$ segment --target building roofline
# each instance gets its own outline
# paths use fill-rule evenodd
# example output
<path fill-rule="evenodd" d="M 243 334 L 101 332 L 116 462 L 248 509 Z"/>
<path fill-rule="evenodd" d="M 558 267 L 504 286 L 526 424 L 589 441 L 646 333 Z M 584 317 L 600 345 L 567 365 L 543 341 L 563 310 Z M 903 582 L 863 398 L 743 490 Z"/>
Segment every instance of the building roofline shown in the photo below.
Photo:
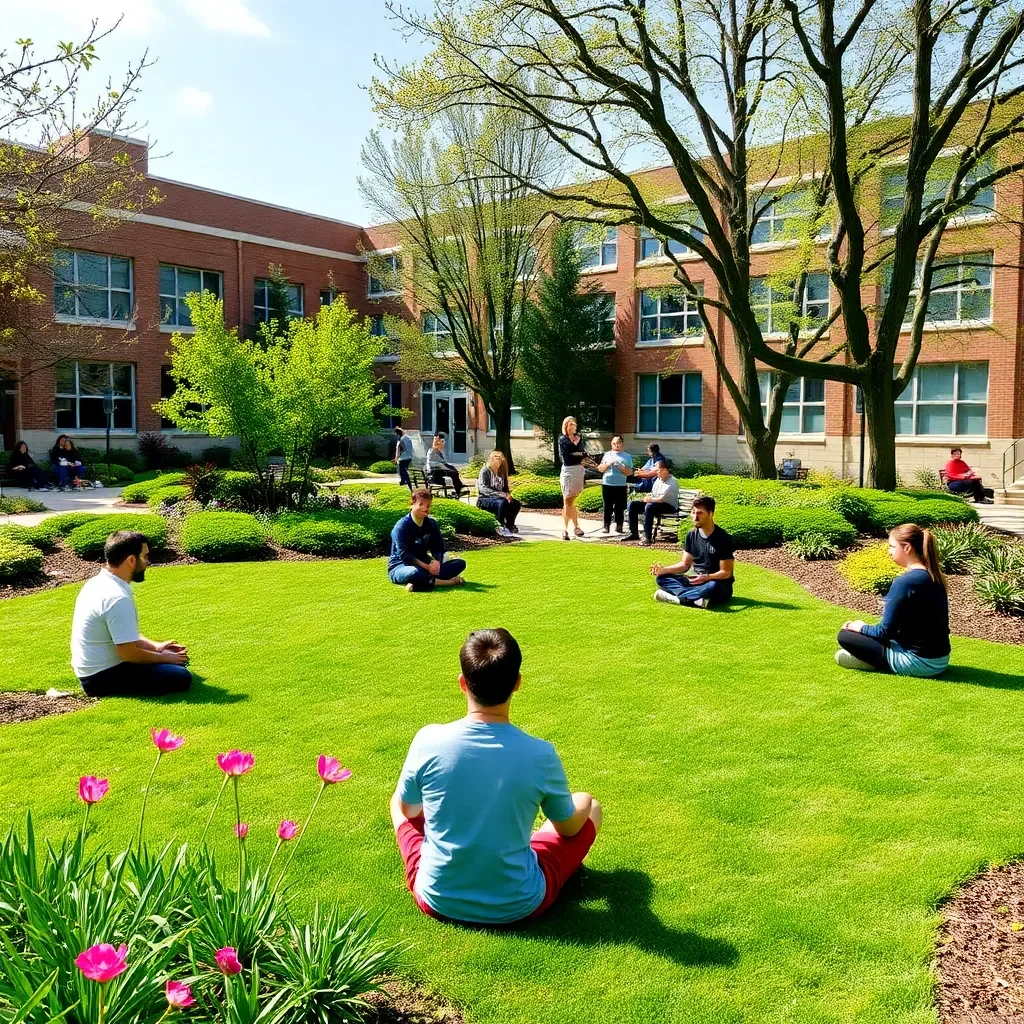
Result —
<path fill-rule="evenodd" d="M 147 179 L 237 200 L 266 208 L 313 218 L 318 220 L 363 230 L 364 226 L 360 224 L 307 211 L 268 202 L 249 197 L 214 189 L 191 183 L 150 174 Z"/>
<path fill-rule="evenodd" d="M 119 134 L 108 130 L 97 128 L 93 128 L 84 134 L 93 134 L 135 145 L 143 146 L 149 149 L 151 144 L 148 139 L 142 139 L 126 135 Z"/>

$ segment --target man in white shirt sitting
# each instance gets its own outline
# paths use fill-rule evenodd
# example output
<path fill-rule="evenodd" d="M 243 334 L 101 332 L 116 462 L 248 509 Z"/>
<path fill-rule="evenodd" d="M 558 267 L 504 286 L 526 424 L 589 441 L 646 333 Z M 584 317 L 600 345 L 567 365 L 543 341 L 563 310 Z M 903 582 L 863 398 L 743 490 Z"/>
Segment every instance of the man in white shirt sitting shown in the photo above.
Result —
<path fill-rule="evenodd" d="M 86 582 L 76 600 L 72 625 L 71 660 L 73 669 L 87 695 L 97 697 L 121 695 L 158 696 L 188 691 L 193 677 L 186 667 L 189 652 L 175 641 L 155 642 L 140 635 L 131 582 L 143 582 L 149 562 L 149 548 L 144 534 L 131 531 L 118 531 L 108 537 L 104 549 L 105 565 L 99 574 Z"/>
<path fill-rule="evenodd" d="M 644 537 L 641 543 L 648 546 L 651 542 L 654 522 L 658 517 L 678 510 L 679 498 L 678 482 L 672 475 L 667 465 L 663 462 L 657 465 L 657 475 L 650 493 L 641 500 L 630 501 L 628 512 L 629 522 L 629 533 L 624 539 L 628 541 L 640 540 L 638 525 L 641 512 L 644 519 Z"/>

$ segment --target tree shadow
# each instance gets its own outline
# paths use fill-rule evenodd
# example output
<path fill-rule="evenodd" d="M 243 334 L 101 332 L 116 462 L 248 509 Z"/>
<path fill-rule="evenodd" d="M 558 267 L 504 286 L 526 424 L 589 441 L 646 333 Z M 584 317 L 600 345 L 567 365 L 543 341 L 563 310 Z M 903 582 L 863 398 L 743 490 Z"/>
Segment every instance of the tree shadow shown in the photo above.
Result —
<path fill-rule="evenodd" d="M 771 601 L 755 599 L 747 596 L 737 596 L 733 595 L 729 603 L 722 605 L 712 605 L 710 610 L 719 613 L 735 613 L 751 607 L 768 608 L 787 610 L 798 610 L 800 606 L 787 602 Z"/>
<path fill-rule="evenodd" d="M 193 672 L 193 679 L 191 688 L 185 692 L 157 698 L 145 698 L 159 701 L 165 704 L 210 704 L 223 705 L 240 703 L 248 700 L 248 694 L 229 690 L 206 682 L 205 677 Z"/>
<path fill-rule="evenodd" d="M 952 665 L 938 677 L 937 681 L 1010 690 L 1024 690 L 1024 677 L 1020 674 L 1010 674 L 998 672 L 983 668 L 963 665 Z"/>
<path fill-rule="evenodd" d="M 666 926 L 650 909 L 655 885 L 647 872 L 633 869 L 595 870 L 583 867 L 567 882 L 554 906 L 541 918 L 500 929 L 484 929 L 505 932 L 512 931 L 533 937 L 574 945 L 614 944 L 628 946 L 669 960 L 681 966 L 732 967 L 740 957 L 736 947 L 724 940 Z"/>

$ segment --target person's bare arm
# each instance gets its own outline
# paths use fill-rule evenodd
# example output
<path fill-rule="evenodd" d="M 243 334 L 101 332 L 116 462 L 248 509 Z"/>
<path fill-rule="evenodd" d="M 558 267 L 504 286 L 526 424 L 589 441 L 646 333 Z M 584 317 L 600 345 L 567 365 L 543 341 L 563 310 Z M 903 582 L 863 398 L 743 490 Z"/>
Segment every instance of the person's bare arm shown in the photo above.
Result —
<path fill-rule="evenodd" d="M 389 808 L 395 832 L 404 821 L 420 817 L 423 813 L 422 804 L 408 804 L 402 801 L 397 789 L 389 801 Z"/>
<path fill-rule="evenodd" d="M 735 559 L 723 559 L 720 563 L 720 569 L 714 573 L 708 574 L 700 574 L 692 578 L 694 583 L 699 583 L 717 580 L 728 580 L 733 577 L 734 563 Z"/>
<path fill-rule="evenodd" d="M 574 836 L 581 830 L 590 816 L 593 806 L 593 797 L 588 793 L 573 793 L 573 802 L 576 809 L 570 817 L 562 821 L 552 821 L 551 823 L 555 831 L 560 835 L 567 838 Z"/>
<path fill-rule="evenodd" d="M 115 645 L 118 656 L 122 661 L 137 664 L 154 664 L 163 663 L 183 665 L 189 660 L 186 652 L 169 649 L 158 651 L 151 646 L 142 646 L 143 643 L 152 645 L 151 641 L 140 638 L 139 640 Z"/>
<path fill-rule="evenodd" d="M 666 566 L 662 566 L 658 562 L 652 569 L 653 575 L 681 574 L 685 574 L 692 564 L 692 556 L 689 552 L 684 552 L 680 561 L 674 565 Z M 656 567 L 657 571 L 654 571 Z"/>

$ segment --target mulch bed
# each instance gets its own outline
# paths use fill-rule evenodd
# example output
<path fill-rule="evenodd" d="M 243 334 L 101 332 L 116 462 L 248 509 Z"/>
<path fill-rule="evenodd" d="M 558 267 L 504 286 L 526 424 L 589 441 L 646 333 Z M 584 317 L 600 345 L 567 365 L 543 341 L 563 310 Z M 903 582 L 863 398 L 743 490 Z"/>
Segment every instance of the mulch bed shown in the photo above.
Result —
<path fill-rule="evenodd" d="M 956 892 L 943 908 L 943 924 L 936 957 L 939 976 L 936 994 L 940 1021 L 944 1024 L 1004 1024 L 1011 1021 L 1024 1022 L 1024 863 L 1015 863 L 986 871 Z"/>
<path fill-rule="evenodd" d="M 464 1024 L 465 1019 L 461 1012 L 444 999 L 421 988 L 398 980 L 389 980 L 382 986 L 386 993 L 371 993 L 363 997 L 372 1008 L 364 1019 L 367 1024 Z"/>
<path fill-rule="evenodd" d="M 31 721 L 39 718 L 73 712 L 92 705 L 94 700 L 79 694 L 57 697 L 50 697 L 36 692 L 26 691 L 24 692 L 0 692 L 0 724 L 8 724 Z"/>

